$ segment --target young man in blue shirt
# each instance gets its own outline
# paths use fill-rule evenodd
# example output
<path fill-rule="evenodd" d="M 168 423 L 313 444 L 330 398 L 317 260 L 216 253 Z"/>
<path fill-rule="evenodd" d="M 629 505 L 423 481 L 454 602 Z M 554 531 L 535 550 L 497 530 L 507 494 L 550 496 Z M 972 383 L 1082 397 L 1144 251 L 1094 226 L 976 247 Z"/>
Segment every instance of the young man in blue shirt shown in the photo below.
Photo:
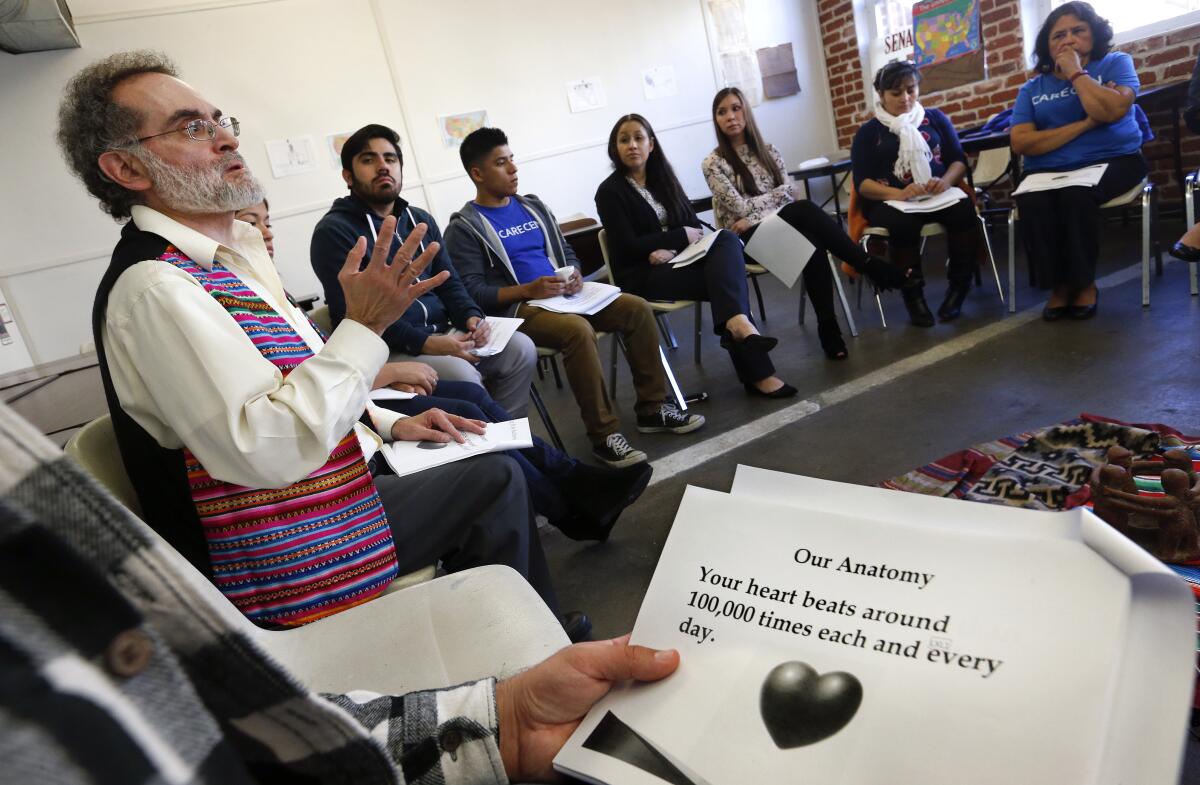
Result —
<path fill-rule="evenodd" d="M 529 386 L 536 371 L 536 353 L 532 340 L 517 333 L 500 353 L 480 359 L 470 351 L 487 343 L 489 330 L 483 313 L 461 284 L 443 243 L 426 274 L 435 275 L 446 269 L 451 275 L 443 285 L 420 298 L 382 336 L 396 359 L 413 359 L 433 367 L 441 380 L 466 381 L 486 386 L 492 397 L 507 411 L 518 417 L 524 416 L 528 404 Z M 343 177 L 351 194 L 336 200 L 314 229 L 310 251 L 312 267 L 322 284 L 335 327 L 344 316 L 345 304 L 338 275 L 347 252 L 362 237 L 366 237 L 369 254 L 383 219 L 390 214 L 397 218 L 393 250 L 422 222 L 428 227 L 424 243 L 442 243 L 438 226 L 430 214 L 401 198 L 403 160 L 395 130 L 373 123 L 358 130 L 348 138 L 342 150 Z M 448 334 L 452 326 L 467 332 L 457 335 Z"/>
<path fill-rule="evenodd" d="M 625 466 L 647 460 L 645 453 L 632 447 L 618 429 L 619 423 L 606 390 L 595 331 L 619 332 L 624 339 L 637 397 L 636 410 L 638 432 L 690 433 L 704 424 L 702 415 L 682 413 L 666 401 L 666 388 L 653 313 L 644 299 L 625 293 L 594 315 L 560 314 L 532 306 L 525 301 L 575 293 L 582 287 L 578 261 L 549 208 L 534 195 L 518 196 L 518 171 L 503 131 L 484 127 L 467 136 L 460 148 L 461 159 L 477 190 L 476 198 L 451 217 L 444 237 L 464 285 L 477 304 L 488 314 L 523 317 L 521 330 L 537 344 L 562 351 L 567 375 L 596 456 L 611 466 Z M 556 269 L 575 265 L 576 273 L 566 282 L 557 277 Z"/>

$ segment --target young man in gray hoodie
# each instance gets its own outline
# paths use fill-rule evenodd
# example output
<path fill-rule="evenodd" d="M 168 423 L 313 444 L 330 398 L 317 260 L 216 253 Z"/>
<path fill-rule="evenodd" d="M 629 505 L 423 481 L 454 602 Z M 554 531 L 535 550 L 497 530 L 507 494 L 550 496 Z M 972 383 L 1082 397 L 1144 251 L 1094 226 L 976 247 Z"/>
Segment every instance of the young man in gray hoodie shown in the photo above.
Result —
<path fill-rule="evenodd" d="M 561 233 L 551 210 L 534 195 L 518 196 L 517 168 L 504 133 L 496 128 L 481 128 L 468 135 L 460 147 L 461 162 L 477 188 L 476 198 L 451 216 L 444 237 L 459 276 L 473 300 L 488 314 L 522 317 L 521 329 L 535 344 L 562 351 L 567 376 L 597 458 L 612 466 L 624 466 L 648 460 L 645 453 L 631 446 L 622 434 L 605 385 L 595 331 L 618 332 L 623 338 L 637 396 L 636 409 L 638 432 L 690 433 L 703 425 L 703 416 L 681 412 L 666 400 L 666 388 L 653 312 L 644 299 L 624 293 L 594 315 L 561 314 L 530 305 L 525 301 L 576 293 L 582 288 L 578 260 Z M 565 282 L 554 273 L 558 268 L 575 266 L 575 273 Z"/>

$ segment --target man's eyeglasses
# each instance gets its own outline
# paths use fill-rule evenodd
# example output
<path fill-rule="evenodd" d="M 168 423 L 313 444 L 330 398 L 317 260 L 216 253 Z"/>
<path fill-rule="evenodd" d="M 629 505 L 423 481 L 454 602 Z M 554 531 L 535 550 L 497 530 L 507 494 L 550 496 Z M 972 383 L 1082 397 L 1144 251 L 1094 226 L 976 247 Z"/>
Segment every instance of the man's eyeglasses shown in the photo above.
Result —
<path fill-rule="evenodd" d="M 215 122 L 205 119 L 193 119 L 181 128 L 138 138 L 137 142 L 141 143 L 149 139 L 182 131 L 193 141 L 206 142 L 214 140 L 217 133 L 217 127 L 228 129 L 234 137 L 240 136 L 240 123 L 236 118 L 227 116 L 221 118 Z"/>

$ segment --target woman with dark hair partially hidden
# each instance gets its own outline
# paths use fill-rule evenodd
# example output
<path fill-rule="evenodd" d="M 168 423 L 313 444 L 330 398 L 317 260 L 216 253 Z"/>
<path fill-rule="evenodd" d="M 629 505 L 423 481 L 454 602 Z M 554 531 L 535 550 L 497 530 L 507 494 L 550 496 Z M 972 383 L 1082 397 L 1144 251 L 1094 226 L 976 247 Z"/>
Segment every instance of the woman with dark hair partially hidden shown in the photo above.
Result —
<path fill-rule="evenodd" d="M 920 74 L 914 63 L 896 60 L 877 71 L 873 84 L 877 97 L 874 117 L 859 128 L 852 144 L 853 179 L 862 213 L 871 226 L 887 229 L 892 262 L 903 268 L 912 267 L 916 271 L 902 292 L 912 325 L 924 327 L 934 326 L 934 318 L 924 298 L 920 262 L 921 231 L 926 224 L 935 223 L 946 227 L 949 250 L 949 286 L 937 316 L 944 322 L 958 317 L 969 289 L 976 261 L 979 226 L 971 201 L 965 198 L 938 210 L 927 212 L 905 212 L 886 202 L 905 201 L 940 194 L 961 184 L 967 170 L 967 161 L 952 123 L 939 109 L 924 109 L 919 101 Z"/>
<path fill-rule="evenodd" d="M 649 122 L 639 114 L 630 114 L 619 119 L 609 135 L 608 154 L 615 171 L 600 184 L 595 196 L 598 213 L 608 235 L 611 263 L 622 287 L 645 298 L 705 300 L 710 303 L 714 328 L 747 392 L 770 398 L 793 397 L 798 391 L 776 376 L 769 354 L 777 339 L 761 335 L 750 316 L 743 245 L 735 235 L 725 232 L 715 239 L 704 257 L 684 267 L 673 267 L 670 263 L 677 253 L 702 237 L 701 224 L 676 177 Z"/>
<path fill-rule="evenodd" d="M 1023 194 L 1016 197 L 1027 248 L 1040 286 L 1053 289 L 1042 316 L 1047 321 L 1091 318 L 1097 311 L 1096 265 L 1099 253 L 1100 205 L 1134 188 L 1146 175 L 1146 165 L 1140 151 L 1142 138 L 1132 107 L 1140 84 L 1130 55 L 1111 51 L 1112 27 L 1087 3 L 1076 0 L 1055 8 L 1044 22 L 1035 41 L 1036 75 L 1019 89 L 1012 119 L 1011 146 L 1015 153 L 1025 156 L 1025 173 L 1070 171 L 1097 164 L 1108 165 L 1096 186 L 1075 186 Z"/>
<path fill-rule="evenodd" d="M 803 235 L 817 249 L 803 269 L 804 285 L 817 315 L 819 339 L 824 352 L 830 360 L 844 360 L 849 355 L 834 311 L 833 274 L 825 255 L 831 253 L 868 277 L 877 290 L 901 286 L 911 272 L 898 269 L 885 260 L 870 256 L 851 240 L 834 220 L 817 205 L 806 199 L 798 199 L 779 152 L 763 140 L 755 123 L 751 109 L 738 87 L 728 87 L 718 91 L 712 102 L 712 115 L 718 145 L 703 161 L 702 170 L 713 196 L 714 217 L 718 225 L 735 233 L 744 241 L 749 241 L 761 222 L 773 212 Z"/>

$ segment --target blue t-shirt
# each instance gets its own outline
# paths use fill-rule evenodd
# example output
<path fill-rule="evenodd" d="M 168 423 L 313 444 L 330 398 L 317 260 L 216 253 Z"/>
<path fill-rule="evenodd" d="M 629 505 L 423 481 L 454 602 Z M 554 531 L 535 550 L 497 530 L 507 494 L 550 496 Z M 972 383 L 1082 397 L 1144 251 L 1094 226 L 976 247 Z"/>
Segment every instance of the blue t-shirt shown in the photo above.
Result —
<path fill-rule="evenodd" d="M 515 277 L 519 283 L 524 284 L 543 276 L 554 275 L 554 267 L 546 254 L 546 238 L 538 222 L 518 200 L 510 197 L 508 205 L 504 207 L 486 207 L 475 203 L 475 207 L 488 221 L 496 231 L 512 264 Z"/>
<path fill-rule="evenodd" d="M 1045 154 L 1025 156 L 1025 171 L 1067 170 L 1101 162 L 1139 151 L 1143 142 L 1132 105 L 1125 116 L 1118 121 L 1087 131 L 1061 147 Z M 1012 125 L 1033 123 L 1038 130 L 1056 128 L 1084 119 L 1086 113 L 1076 91 L 1070 82 L 1049 74 L 1040 74 L 1022 86 L 1017 96 L 1012 118 Z M 1113 82 L 1117 85 L 1132 88 L 1136 96 L 1140 86 L 1132 59 L 1127 53 L 1114 51 L 1097 61 L 1090 62 L 1084 67 L 1088 74 L 1102 84 Z"/>

